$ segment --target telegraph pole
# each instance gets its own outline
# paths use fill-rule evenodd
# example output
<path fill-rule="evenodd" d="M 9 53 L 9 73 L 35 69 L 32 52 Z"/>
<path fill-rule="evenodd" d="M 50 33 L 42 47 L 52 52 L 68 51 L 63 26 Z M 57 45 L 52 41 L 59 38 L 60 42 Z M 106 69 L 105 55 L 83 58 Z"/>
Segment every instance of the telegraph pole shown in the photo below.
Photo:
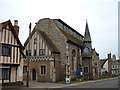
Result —
<path fill-rule="evenodd" d="M 30 55 L 30 40 L 31 28 L 31 24 L 30 22 L 29 29 L 29 37 L 28 42 L 29 40 L 28 47 L 28 51 L 27 64 L 27 68 L 28 66 L 27 70 L 27 74 L 26 77 L 27 75 L 26 80 L 26 87 L 29 87 L 29 67 Z"/>

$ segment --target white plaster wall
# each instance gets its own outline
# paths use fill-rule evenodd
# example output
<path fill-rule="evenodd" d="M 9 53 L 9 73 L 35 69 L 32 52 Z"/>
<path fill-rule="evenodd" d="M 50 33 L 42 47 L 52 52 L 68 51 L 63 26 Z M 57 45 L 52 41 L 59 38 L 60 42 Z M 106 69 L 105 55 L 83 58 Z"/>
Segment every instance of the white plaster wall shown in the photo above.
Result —
<path fill-rule="evenodd" d="M 108 59 L 103 66 L 104 69 L 105 67 L 105 69 L 108 73 Z"/>

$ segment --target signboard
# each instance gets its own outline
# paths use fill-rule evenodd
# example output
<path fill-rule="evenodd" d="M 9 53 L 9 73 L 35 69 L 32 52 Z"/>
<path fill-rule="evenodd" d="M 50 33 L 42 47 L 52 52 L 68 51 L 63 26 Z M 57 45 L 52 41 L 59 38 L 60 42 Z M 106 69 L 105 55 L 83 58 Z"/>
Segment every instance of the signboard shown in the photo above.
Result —
<path fill-rule="evenodd" d="M 79 76 L 83 75 L 83 72 L 79 70 L 77 72 L 76 70 L 76 75 Z"/>
<path fill-rule="evenodd" d="M 66 83 L 69 84 L 70 82 L 70 78 L 66 78 Z"/>

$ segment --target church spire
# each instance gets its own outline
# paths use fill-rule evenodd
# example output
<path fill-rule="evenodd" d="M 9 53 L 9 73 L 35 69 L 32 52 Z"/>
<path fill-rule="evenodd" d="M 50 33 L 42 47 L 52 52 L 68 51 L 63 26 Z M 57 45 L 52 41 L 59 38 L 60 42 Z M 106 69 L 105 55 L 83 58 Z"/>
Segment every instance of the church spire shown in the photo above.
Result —
<path fill-rule="evenodd" d="M 88 25 L 87 19 L 86 21 L 85 32 L 84 37 L 84 41 L 86 41 L 91 42 L 91 38 Z"/>

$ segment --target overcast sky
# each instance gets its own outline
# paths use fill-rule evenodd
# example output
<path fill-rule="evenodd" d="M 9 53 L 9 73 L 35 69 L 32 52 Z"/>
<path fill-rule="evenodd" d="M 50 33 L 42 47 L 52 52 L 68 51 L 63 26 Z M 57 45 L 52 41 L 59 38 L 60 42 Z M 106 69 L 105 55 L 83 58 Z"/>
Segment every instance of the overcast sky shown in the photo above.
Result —
<path fill-rule="evenodd" d="M 111 52 L 111 53 L 116 55 L 118 58 L 118 1 L 120 0 L 0 0 L 0 22 L 6 21 L 6 20 L 10 19 L 12 22 L 12 24 L 14 20 L 18 20 L 19 21 L 20 31 L 19 36 L 21 41 L 23 45 L 28 35 L 29 29 L 29 25 L 30 21 L 32 24 L 32 28 L 34 28 L 35 23 L 42 18 L 61 19 L 66 23 L 83 35 L 84 35 L 85 29 L 85 19 L 87 19 L 92 40 L 93 49 L 94 48 L 96 48 L 96 51 L 100 54 L 100 58 L 107 58 L 107 54 Z"/>

